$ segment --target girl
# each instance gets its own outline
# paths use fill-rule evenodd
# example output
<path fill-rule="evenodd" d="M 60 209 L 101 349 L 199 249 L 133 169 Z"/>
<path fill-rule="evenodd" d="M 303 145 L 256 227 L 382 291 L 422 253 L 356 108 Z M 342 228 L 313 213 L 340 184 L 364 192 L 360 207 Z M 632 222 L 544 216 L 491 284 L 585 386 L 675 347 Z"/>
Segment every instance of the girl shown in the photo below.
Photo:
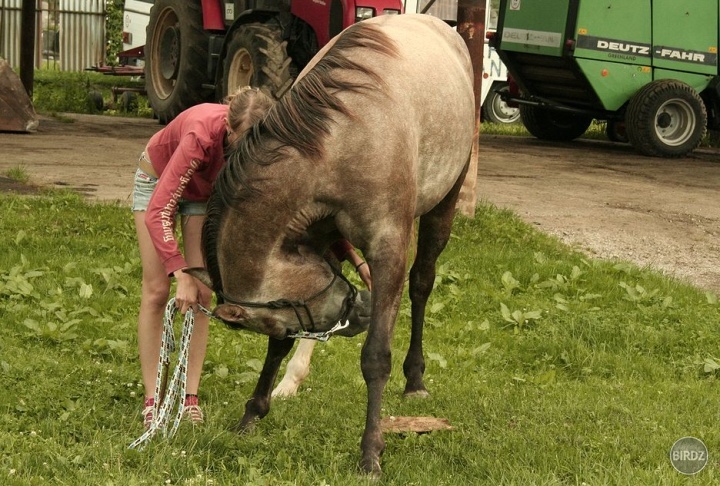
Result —
<path fill-rule="evenodd" d="M 151 138 L 140 158 L 136 173 L 132 204 L 142 264 L 142 291 L 138 322 L 138 340 L 140 361 L 145 393 L 143 416 L 145 427 L 149 427 L 153 417 L 154 394 L 161 341 L 164 311 L 169 297 L 172 276 L 177 281 L 176 304 L 182 314 L 198 303 L 206 307 L 210 306 L 211 290 L 181 270 L 187 267 L 204 267 L 201 246 L 201 231 L 205 216 L 205 208 L 214 181 L 224 162 L 225 150 L 244 135 L 253 124 L 261 119 L 274 102 L 257 89 L 243 87 L 228 97 L 223 104 L 207 103 L 194 106 L 186 110 Z M 203 422 L 203 414 L 198 405 L 197 395 L 208 336 L 209 318 L 201 312 L 195 315 L 195 328 L 191 339 L 187 373 L 187 394 L 185 398 L 185 417 L 196 423 Z M 176 215 L 180 216 L 184 255 L 180 250 L 175 234 Z"/>

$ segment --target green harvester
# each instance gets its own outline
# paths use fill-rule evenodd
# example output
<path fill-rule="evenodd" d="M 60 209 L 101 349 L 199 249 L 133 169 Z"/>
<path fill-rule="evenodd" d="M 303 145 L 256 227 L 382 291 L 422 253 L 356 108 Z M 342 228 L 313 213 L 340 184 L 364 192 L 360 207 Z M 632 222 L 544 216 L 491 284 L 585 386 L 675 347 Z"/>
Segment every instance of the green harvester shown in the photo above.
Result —
<path fill-rule="evenodd" d="M 522 122 L 531 134 L 540 139 L 562 141 L 574 140 L 585 132 L 593 119 L 607 122 L 607 133 L 610 140 L 630 142 L 640 153 L 652 156 L 683 157 L 697 148 L 707 130 L 720 130 L 720 84 L 718 58 L 720 0 L 500 0 L 498 27 L 490 42 L 508 69 L 512 80 L 510 93 L 503 97 L 510 104 L 519 103 Z"/>

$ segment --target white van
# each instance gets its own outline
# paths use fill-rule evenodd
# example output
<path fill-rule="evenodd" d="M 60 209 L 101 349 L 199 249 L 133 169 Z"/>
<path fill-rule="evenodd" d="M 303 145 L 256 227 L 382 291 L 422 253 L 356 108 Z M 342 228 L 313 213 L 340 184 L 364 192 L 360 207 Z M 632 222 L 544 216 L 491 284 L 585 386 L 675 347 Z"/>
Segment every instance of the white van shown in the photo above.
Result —
<path fill-rule="evenodd" d="M 124 4 L 122 37 L 123 39 L 123 52 L 146 45 L 145 44 L 146 34 L 146 28 L 148 24 L 150 10 L 155 0 L 125 0 Z M 143 60 L 134 58 L 131 62 L 141 64 Z"/>
<path fill-rule="evenodd" d="M 481 93 L 481 120 L 496 123 L 513 123 L 518 121 L 520 116 L 519 109 L 510 107 L 500 98 L 499 92 L 508 89 L 507 78 L 507 70 L 495 50 L 484 42 L 483 79 Z M 432 3 L 425 13 L 438 17 L 453 25 L 457 23 L 457 0 L 406 0 L 405 9 L 407 13 L 423 12 L 428 4 Z M 487 33 L 496 31 L 500 0 L 486 0 L 486 8 L 485 29 Z"/>
<path fill-rule="evenodd" d="M 484 47 L 483 72 L 482 95 L 482 111 L 481 116 L 482 120 L 495 123 L 514 123 L 519 121 L 520 113 L 518 108 L 509 107 L 500 97 L 499 93 L 508 90 L 507 75 L 507 68 L 501 61 L 495 49 L 490 47 L 485 40 Z M 499 5 L 499 0 L 487 0 L 485 32 L 495 32 L 497 28 Z"/>

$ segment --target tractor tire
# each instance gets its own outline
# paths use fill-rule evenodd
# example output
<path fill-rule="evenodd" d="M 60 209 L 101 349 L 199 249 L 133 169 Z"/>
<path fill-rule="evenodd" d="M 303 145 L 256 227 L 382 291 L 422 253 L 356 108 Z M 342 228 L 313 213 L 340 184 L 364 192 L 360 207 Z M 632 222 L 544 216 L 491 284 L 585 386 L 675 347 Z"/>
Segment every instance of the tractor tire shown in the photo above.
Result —
<path fill-rule="evenodd" d="M 520 118 L 520 114 L 519 109 L 508 106 L 506 102 L 500 97 L 500 93 L 509 91 L 508 83 L 498 83 L 496 88 L 491 87 L 482 106 L 483 121 L 501 124 L 509 124 L 516 123 Z"/>
<path fill-rule="evenodd" d="M 660 79 L 652 82 L 644 86 L 631 98 L 626 115 L 626 126 L 628 138 L 633 147 L 644 155 L 671 158 L 683 157 L 698 147 L 706 131 L 707 115 L 704 103 L 695 89 L 681 81 L 669 79 Z"/>
<path fill-rule="evenodd" d="M 145 71 L 146 89 L 149 103 L 161 123 L 166 124 L 187 108 L 205 101 L 209 101 L 212 93 L 202 88 L 206 78 L 209 38 L 203 28 L 202 12 L 200 2 L 191 2 L 184 0 L 157 0 L 152 7 L 146 32 L 145 59 Z"/>
<path fill-rule="evenodd" d="M 591 117 L 583 115 L 549 109 L 542 107 L 530 105 L 521 105 L 519 109 L 521 119 L 523 124 L 531 134 L 541 140 L 560 141 L 570 141 L 576 139 L 586 131 L 592 121 Z"/>
<path fill-rule="evenodd" d="M 227 47 L 226 55 L 223 64 L 223 76 L 222 95 L 227 96 L 240 87 L 251 86 L 259 89 L 275 99 L 279 99 L 291 88 L 293 81 L 291 70 L 292 60 L 287 53 L 287 41 L 282 41 L 280 27 L 272 24 L 251 23 L 242 26 L 235 30 Z"/>

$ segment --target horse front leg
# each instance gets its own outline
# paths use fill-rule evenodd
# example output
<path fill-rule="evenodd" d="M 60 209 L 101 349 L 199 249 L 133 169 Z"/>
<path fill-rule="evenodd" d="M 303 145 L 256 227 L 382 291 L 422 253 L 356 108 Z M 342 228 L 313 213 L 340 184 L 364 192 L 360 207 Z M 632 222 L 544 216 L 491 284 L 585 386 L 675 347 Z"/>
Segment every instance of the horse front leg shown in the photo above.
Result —
<path fill-rule="evenodd" d="M 365 428 L 361 442 L 361 451 L 362 455 L 360 465 L 362 471 L 375 478 L 379 477 L 381 473 L 380 458 L 385 448 L 385 444 L 380 424 L 381 418 L 382 395 L 391 371 L 391 341 L 402 291 L 405 269 L 404 257 L 393 261 L 378 262 L 376 267 L 371 264 L 371 268 L 383 268 L 383 272 L 374 272 L 372 318 L 367 337 L 361 352 L 361 369 L 367 386 L 368 398 Z M 403 257 L 405 252 L 400 252 Z"/>
<path fill-rule="evenodd" d="M 294 340 L 290 339 L 277 340 L 273 338 L 269 338 L 268 343 L 268 348 L 264 364 L 259 379 L 252 396 L 245 405 L 245 412 L 241 420 L 233 429 L 238 432 L 245 432 L 252 428 L 253 424 L 258 420 L 264 417 L 270 411 L 271 391 L 283 359 L 288 355 L 294 344 Z"/>
<path fill-rule="evenodd" d="M 272 398 L 281 397 L 288 397 L 295 396 L 300 385 L 308 376 L 310 369 L 310 362 L 315 345 L 317 342 L 313 340 L 301 339 L 293 356 L 287 365 L 285 374 L 281 381 L 275 388 L 272 393 Z"/>

